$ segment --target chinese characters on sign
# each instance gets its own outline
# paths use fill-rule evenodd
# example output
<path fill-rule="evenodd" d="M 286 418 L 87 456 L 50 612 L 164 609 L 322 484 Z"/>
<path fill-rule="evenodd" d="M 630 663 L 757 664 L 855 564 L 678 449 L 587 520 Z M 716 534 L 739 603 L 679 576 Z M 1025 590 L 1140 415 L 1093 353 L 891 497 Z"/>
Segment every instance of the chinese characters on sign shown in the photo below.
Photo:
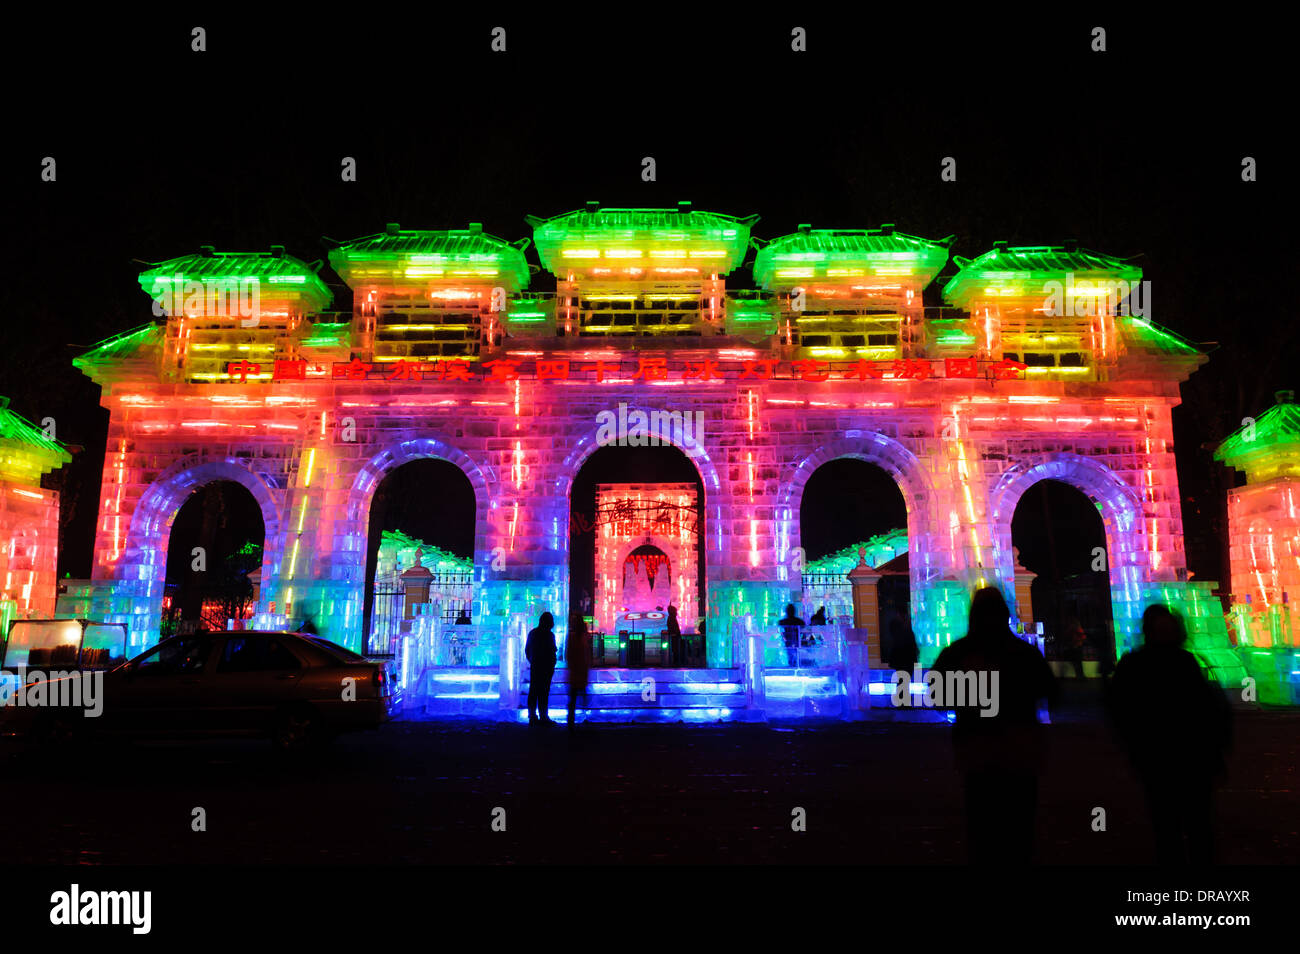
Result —
<path fill-rule="evenodd" d="M 572 361 L 566 358 L 539 359 L 534 362 L 501 359 L 486 361 L 481 365 L 465 359 L 418 361 L 364 362 L 358 359 L 328 364 L 311 363 L 306 360 L 274 360 L 272 379 L 276 381 L 332 379 L 338 381 L 369 381 L 508 382 L 530 377 L 539 381 L 580 379 L 602 382 L 628 369 L 632 381 L 789 380 L 811 383 L 848 380 L 922 380 L 956 378 L 1006 380 L 1019 378 L 1028 366 L 1016 360 L 980 361 L 977 357 L 880 361 L 830 362 L 806 359 L 786 362 L 771 360 L 747 360 L 740 362 L 698 361 L 670 362 L 662 356 L 638 356 L 634 372 L 629 364 L 621 361 Z M 262 374 L 262 364 L 243 360 L 228 363 L 227 374 L 243 383 Z"/>

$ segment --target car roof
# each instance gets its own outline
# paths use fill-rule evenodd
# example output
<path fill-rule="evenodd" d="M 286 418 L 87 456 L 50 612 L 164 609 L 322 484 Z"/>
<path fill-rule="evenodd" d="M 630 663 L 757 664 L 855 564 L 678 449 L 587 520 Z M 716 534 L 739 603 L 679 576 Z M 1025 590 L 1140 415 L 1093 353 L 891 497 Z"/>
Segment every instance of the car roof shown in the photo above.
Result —
<path fill-rule="evenodd" d="M 290 631 L 268 630 L 206 630 L 197 632 L 191 635 L 219 636 L 283 636 L 308 637 L 312 634 L 307 634 Z"/>

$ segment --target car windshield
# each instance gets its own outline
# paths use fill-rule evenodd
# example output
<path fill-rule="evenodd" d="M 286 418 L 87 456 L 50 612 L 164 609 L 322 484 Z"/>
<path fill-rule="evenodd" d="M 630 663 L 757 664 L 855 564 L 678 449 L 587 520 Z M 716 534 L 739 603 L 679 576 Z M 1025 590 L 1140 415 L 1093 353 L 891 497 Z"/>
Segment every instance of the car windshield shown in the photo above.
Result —
<path fill-rule="evenodd" d="M 318 636 L 310 635 L 305 635 L 303 638 L 335 654 L 346 661 L 364 661 L 365 657 L 327 639 Z"/>

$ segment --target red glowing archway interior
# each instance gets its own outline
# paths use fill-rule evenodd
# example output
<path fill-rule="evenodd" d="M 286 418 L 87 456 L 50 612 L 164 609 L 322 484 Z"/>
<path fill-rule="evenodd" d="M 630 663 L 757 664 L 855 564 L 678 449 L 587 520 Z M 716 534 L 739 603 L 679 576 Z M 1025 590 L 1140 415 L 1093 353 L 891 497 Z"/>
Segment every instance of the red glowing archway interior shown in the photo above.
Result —
<path fill-rule="evenodd" d="M 625 607 L 631 611 L 651 610 L 658 606 L 676 605 L 684 629 L 693 625 L 698 616 L 697 497 L 695 487 L 688 483 L 659 483 L 651 484 L 598 484 L 596 496 L 597 531 L 595 568 L 598 599 L 595 607 L 596 625 L 601 631 L 613 632 L 618 613 Z"/>

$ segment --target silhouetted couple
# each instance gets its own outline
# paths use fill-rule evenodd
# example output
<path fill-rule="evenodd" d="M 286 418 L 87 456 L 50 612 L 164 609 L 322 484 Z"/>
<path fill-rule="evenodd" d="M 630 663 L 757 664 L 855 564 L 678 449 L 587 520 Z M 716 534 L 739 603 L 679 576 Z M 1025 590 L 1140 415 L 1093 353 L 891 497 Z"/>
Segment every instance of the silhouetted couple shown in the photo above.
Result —
<path fill-rule="evenodd" d="M 959 707 L 944 699 L 945 706 L 957 710 L 953 738 L 957 765 L 963 779 L 969 860 L 976 864 L 1026 864 L 1032 859 L 1038 782 L 1046 756 L 1045 731 L 1037 716 L 1040 700 L 1056 701 L 1057 683 L 1038 648 L 1009 631 L 1009 612 L 1001 592 L 992 587 L 979 590 L 973 598 L 967 635 L 942 651 L 932 667 L 936 672 L 986 674 L 987 685 L 995 688 L 996 715 L 983 716 L 979 698 Z M 1152 605 L 1143 616 L 1144 646 L 1127 654 L 1117 665 L 1111 688 L 1111 705 L 1116 727 L 1145 789 L 1156 838 L 1157 858 L 1161 863 L 1209 863 L 1213 856 L 1212 791 L 1214 779 L 1224 771 L 1224 753 L 1230 741 L 1230 715 L 1223 694 L 1206 680 L 1194 655 L 1182 648 L 1187 636 L 1180 618 L 1164 605 Z"/>
<path fill-rule="evenodd" d="M 1208 864 L 1213 862 L 1213 787 L 1216 778 L 1225 772 L 1224 755 L 1232 738 L 1230 712 L 1222 691 L 1207 681 L 1196 658 L 1182 647 L 1188 637 L 1182 620 L 1164 605 L 1150 606 L 1143 615 L 1144 644 L 1122 657 L 1111 682 L 1111 710 L 1119 737 L 1144 788 L 1155 837 L 1156 861 L 1161 864 Z"/>
<path fill-rule="evenodd" d="M 957 675 L 975 678 L 976 685 L 987 687 L 987 692 L 970 692 L 960 707 L 945 696 L 943 706 L 955 710 L 953 741 L 956 764 L 963 781 L 968 856 L 972 864 L 1028 864 L 1032 859 L 1039 779 L 1046 756 L 1045 729 L 1038 720 L 1039 700 L 1055 701 L 1057 688 L 1051 669 L 1038 649 L 1010 631 L 1009 611 L 1001 591 L 991 586 L 976 591 L 971 605 L 967 635 L 942 650 L 931 669 L 945 676 L 943 688 L 955 684 Z"/>
<path fill-rule="evenodd" d="M 544 612 L 540 617 L 538 626 L 528 633 L 525 648 L 525 656 L 530 664 L 530 678 L 528 698 L 529 725 L 550 725 L 554 723 L 549 717 L 549 693 L 556 666 L 557 649 L 552 613 Z M 581 694 L 585 705 L 587 699 L 587 686 L 590 668 L 589 641 L 584 619 L 579 614 L 572 614 L 570 622 L 566 654 L 568 669 L 568 720 L 570 727 L 575 723 L 576 699 Z"/>

